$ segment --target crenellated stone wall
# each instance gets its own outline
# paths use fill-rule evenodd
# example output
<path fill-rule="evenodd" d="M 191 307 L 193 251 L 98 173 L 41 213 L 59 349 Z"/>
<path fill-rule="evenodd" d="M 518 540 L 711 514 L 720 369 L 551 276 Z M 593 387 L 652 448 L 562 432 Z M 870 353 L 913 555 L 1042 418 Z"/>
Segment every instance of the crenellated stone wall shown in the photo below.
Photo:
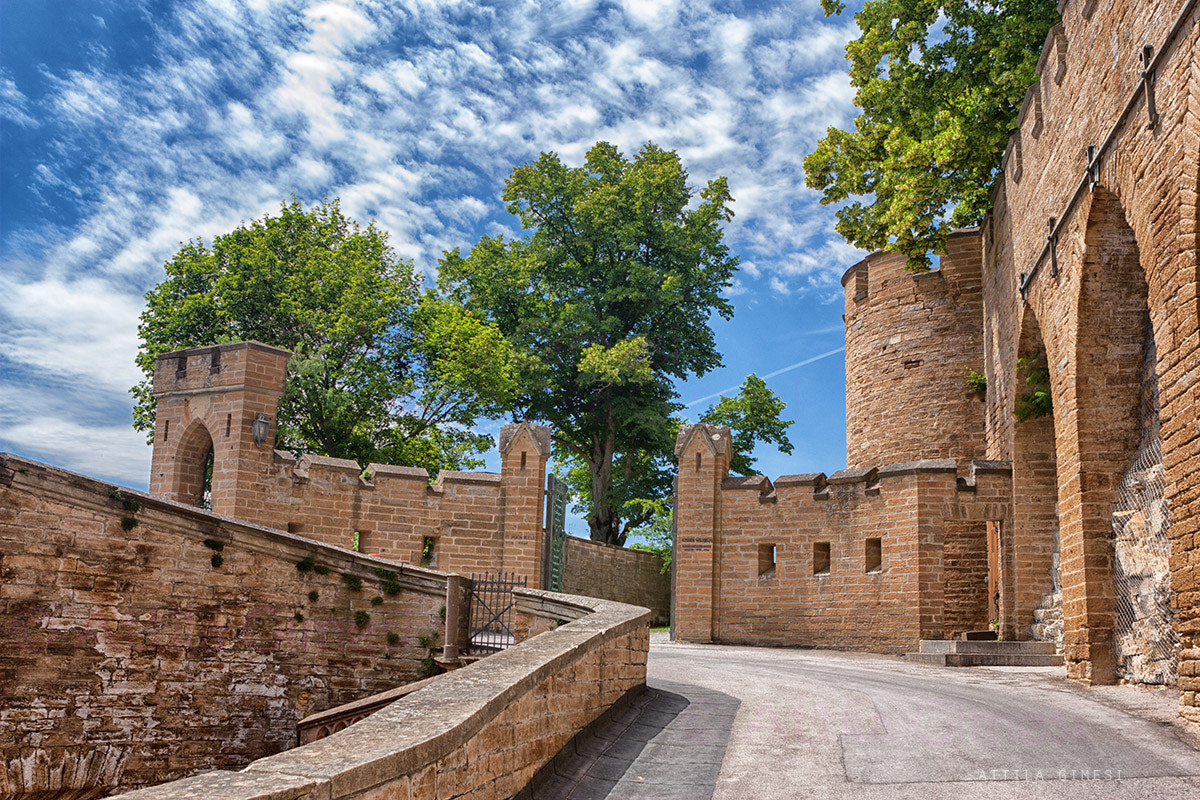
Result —
<path fill-rule="evenodd" d="M 967 387 L 968 369 L 983 375 L 984 361 L 982 334 L 983 315 L 981 238 L 978 229 L 952 232 L 938 268 L 924 273 L 906 272 L 904 255 L 878 251 L 847 270 L 841 279 L 845 292 L 845 333 L 847 465 L 854 468 L 911 460 L 950 458 L 961 462 L 984 457 L 984 395 Z"/>
<path fill-rule="evenodd" d="M 980 461 L 965 465 L 962 478 L 953 460 L 926 460 L 821 474 L 741 478 L 728 476 L 729 430 L 697 424 L 682 429 L 676 450 L 680 462 L 674 623 L 677 638 L 685 641 L 812 646 L 891 653 L 914 651 L 920 638 L 937 638 L 989 627 L 986 582 L 980 587 L 980 563 L 986 572 L 988 523 L 1004 523 L 1011 503 L 1011 482 L 1007 465 Z"/>
<path fill-rule="evenodd" d="M 397 561 L 463 574 L 505 571 L 526 577 L 530 587 L 541 587 L 544 491 L 550 447 L 550 429 L 525 423 L 503 426 L 499 443 L 502 465 L 500 473 L 442 471 L 433 483 L 424 469 L 370 463 L 365 470 L 353 461 L 307 454 L 298 457 L 273 448 L 276 404 L 284 389 L 289 352 L 250 341 L 169 352 L 158 357 L 154 379 L 157 408 L 150 493 L 188 504 L 200 503 L 205 454 L 213 450 L 213 474 L 209 502 L 215 511 L 257 524 Z M 262 434 L 255 440 L 256 418 Z"/>

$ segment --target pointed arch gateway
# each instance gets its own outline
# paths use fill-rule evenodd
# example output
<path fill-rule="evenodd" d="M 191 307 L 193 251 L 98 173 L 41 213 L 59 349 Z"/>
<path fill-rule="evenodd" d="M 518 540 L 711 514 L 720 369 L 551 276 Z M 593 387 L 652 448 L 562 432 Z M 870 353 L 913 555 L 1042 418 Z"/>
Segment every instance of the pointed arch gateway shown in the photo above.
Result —
<path fill-rule="evenodd" d="M 1026 307 L 1022 320 L 1014 385 L 1016 400 L 1013 446 L 1013 523 L 1001 556 L 1003 574 L 998 601 L 1005 638 L 1062 641 L 1062 597 L 1061 588 L 1057 452 L 1054 408 L 1049 399 L 1050 366 L 1048 352 L 1037 316 L 1032 307 Z"/>

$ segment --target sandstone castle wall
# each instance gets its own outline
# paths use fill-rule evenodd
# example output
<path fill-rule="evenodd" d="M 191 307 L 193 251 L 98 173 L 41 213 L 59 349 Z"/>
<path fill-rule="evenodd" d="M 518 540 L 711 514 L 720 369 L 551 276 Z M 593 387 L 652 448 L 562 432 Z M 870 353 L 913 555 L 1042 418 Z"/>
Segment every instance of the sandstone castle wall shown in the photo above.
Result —
<path fill-rule="evenodd" d="M 1006 518 L 1011 490 L 1006 466 L 977 461 L 961 480 L 954 460 L 930 460 L 820 474 L 782 476 L 773 482 L 765 477 L 728 477 L 728 429 L 697 424 L 682 430 L 677 450 L 680 462 L 674 623 L 677 638 L 687 641 L 814 646 L 900 654 L 914 650 L 919 639 L 951 636 L 988 627 L 986 585 L 978 582 L 977 566 L 987 558 L 987 522 Z"/>
<path fill-rule="evenodd" d="M 841 279 L 845 292 L 845 330 L 847 466 L 851 469 L 912 460 L 948 458 L 963 462 L 984 457 L 984 397 L 967 388 L 968 369 L 984 374 L 982 331 L 983 313 L 981 240 L 977 230 L 953 233 L 938 269 L 923 273 L 906 272 L 904 255 L 878 252 L 849 268 Z"/>
<path fill-rule="evenodd" d="M 114 789 L 148 785 L 210 769 L 231 769 L 295 745 L 296 723 L 308 714 L 417 679 L 429 650 L 422 637 L 439 639 L 446 594 L 446 575 L 368 558 L 280 532 L 260 528 L 12 456 L 0 454 L 0 625 L 5 643 L 0 660 L 0 797 L 101 796 Z M 380 569 L 394 573 L 394 584 L 386 587 Z M 344 575 L 362 582 L 356 591 Z M 316 569 L 300 570 L 307 558 Z"/>

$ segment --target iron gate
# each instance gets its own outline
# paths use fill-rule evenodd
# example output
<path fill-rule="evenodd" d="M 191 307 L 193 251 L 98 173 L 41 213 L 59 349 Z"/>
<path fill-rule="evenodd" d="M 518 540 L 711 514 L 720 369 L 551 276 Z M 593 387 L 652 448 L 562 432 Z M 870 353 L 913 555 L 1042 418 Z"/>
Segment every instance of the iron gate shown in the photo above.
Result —
<path fill-rule="evenodd" d="M 546 552 L 543 571 L 544 577 L 543 588 L 552 591 L 562 591 L 565 541 L 566 537 L 565 522 L 566 510 L 569 494 L 566 483 L 551 473 L 548 477 L 546 512 Z"/>
<path fill-rule="evenodd" d="M 514 588 L 525 587 L 528 580 L 523 576 L 519 577 L 514 573 L 472 575 L 472 587 L 468 622 L 469 628 L 468 651 L 477 654 L 490 653 L 505 649 L 514 643 L 512 628 L 514 606 L 512 592 Z"/>

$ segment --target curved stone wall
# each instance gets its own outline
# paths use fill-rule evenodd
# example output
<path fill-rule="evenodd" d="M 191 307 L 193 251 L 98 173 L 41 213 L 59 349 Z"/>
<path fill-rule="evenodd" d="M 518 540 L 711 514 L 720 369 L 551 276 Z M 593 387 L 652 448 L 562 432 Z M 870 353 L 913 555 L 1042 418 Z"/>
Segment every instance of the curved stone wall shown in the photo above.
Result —
<path fill-rule="evenodd" d="M 185 797 L 228 800 L 373 798 L 398 797 L 425 800 L 472 797 L 507 798 L 516 794 L 572 737 L 624 695 L 645 683 L 650 613 L 645 609 L 607 601 L 532 590 L 515 590 L 520 631 L 546 630 L 533 638 L 447 675 L 346 729 L 311 744 L 256 761 L 240 772 L 213 772 L 120 796 L 125 800 L 165 800 Z"/>
<path fill-rule="evenodd" d="M 967 368 L 984 373 L 980 235 L 976 229 L 952 233 L 938 269 L 923 273 L 906 272 L 904 255 L 878 252 L 847 270 L 842 279 L 846 297 L 845 327 L 847 462 L 849 468 L 917 460 L 946 458 L 962 461 L 984 458 L 984 396 L 967 388 Z"/>

